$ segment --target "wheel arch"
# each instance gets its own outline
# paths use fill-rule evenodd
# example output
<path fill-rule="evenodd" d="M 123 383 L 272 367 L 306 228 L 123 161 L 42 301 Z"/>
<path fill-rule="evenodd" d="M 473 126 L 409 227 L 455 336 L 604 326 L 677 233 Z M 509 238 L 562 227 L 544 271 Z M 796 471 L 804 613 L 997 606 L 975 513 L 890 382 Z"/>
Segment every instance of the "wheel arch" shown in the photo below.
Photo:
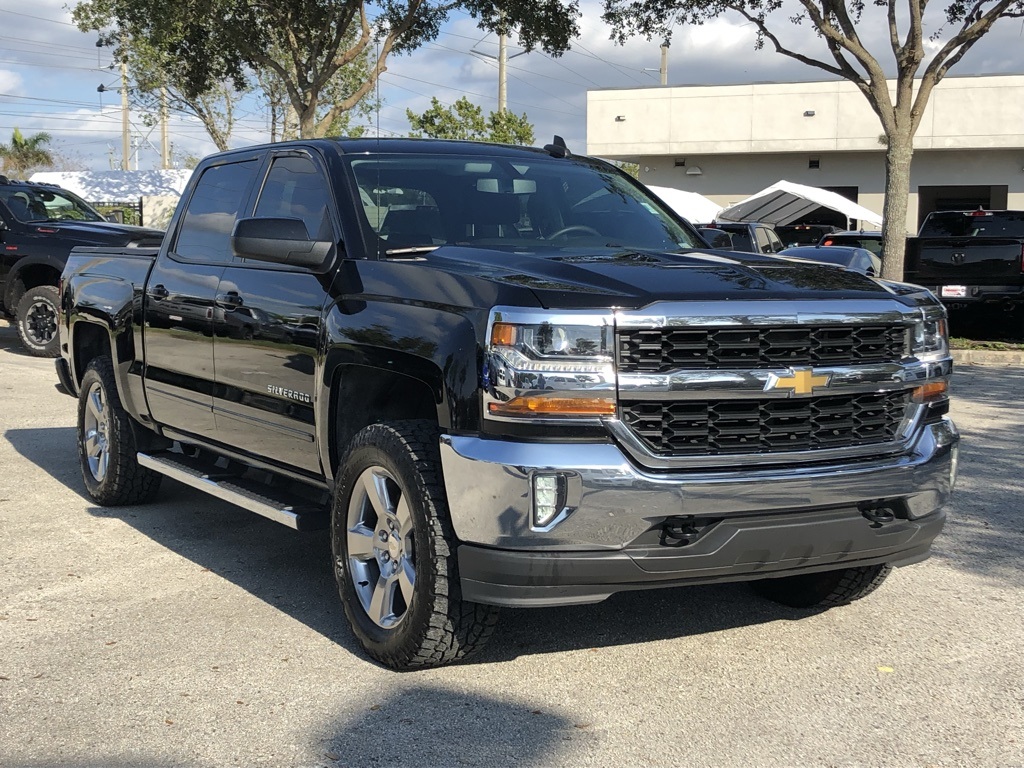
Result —
<path fill-rule="evenodd" d="M 396 372 L 363 365 L 350 364 L 336 367 L 330 389 L 330 402 L 327 412 L 328 433 L 320 444 L 327 449 L 322 459 L 325 468 L 332 480 L 345 448 L 359 432 L 371 424 L 405 420 L 425 420 L 439 424 L 437 388 L 422 379 Z"/>
<path fill-rule="evenodd" d="M 14 263 L 7 276 L 4 292 L 4 305 L 12 314 L 19 300 L 25 291 L 43 285 L 58 286 L 65 263 L 53 257 L 27 256 Z"/>

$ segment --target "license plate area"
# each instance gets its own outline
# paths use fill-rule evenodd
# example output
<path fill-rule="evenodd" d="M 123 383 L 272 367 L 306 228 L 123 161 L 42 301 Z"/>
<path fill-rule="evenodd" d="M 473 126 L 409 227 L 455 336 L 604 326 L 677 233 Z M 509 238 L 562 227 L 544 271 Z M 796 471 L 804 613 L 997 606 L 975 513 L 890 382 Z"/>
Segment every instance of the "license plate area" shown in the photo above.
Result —
<path fill-rule="evenodd" d="M 946 298 L 967 298 L 967 287 L 962 285 L 945 285 L 941 287 L 941 297 Z"/>

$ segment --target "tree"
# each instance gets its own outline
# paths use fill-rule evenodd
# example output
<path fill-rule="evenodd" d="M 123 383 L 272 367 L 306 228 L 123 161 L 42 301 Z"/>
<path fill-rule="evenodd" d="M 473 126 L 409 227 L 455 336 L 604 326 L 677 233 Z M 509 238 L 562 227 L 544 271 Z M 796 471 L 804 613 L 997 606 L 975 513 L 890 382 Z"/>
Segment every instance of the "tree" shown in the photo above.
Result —
<path fill-rule="evenodd" d="M 885 200 L 883 213 L 884 277 L 902 280 L 913 140 L 934 87 L 1000 19 L 1024 16 L 1024 0 L 946 0 L 940 31 L 926 39 L 925 0 L 872 0 L 885 14 L 887 48 L 895 58 L 895 88 L 891 89 L 880 57 L 869 50 L 861 33 L 867 28 L 865 0 L 799 0 L 795 8 L 778 0 L 604 0 L 604 19 L 613 27 L 613 35 L 620 43 L 636 32 L 651 37 L 668 37 L 674 24 L 701 24 L 729 12 L 739 14 L 757 29 L 757 48 L 769 42 L 778 53 L 854 83 L 881 121 L 885 151 Z M 783 43 L 778 34 L 781 27 L 810 21 L 816 34 L 804 40 L 819 43 L 819 51 L 804 45 L 800 51 Z"/>
<path fill-rule="evenodd" d="M 491 112 L 485 120 L 481 107 L 472 103 L 465 97 L 461 97 L 450 107 L 444 107 L 435 96 L 431 98 L 431 107 L 420 115 L 407 108 L 406 114 L 412 129 L 409 136 L 459 140 L 471 140 L 498 143 L 528 145 L 534 142 L 534 131 L 525 114 L 518 115 L 508 112 Z"/>
<path fill-rule="evenodd" d="M 25 177 L 29 170 L 41 166 L 50 166 L 53 162 L 53 156 L 46 146 L 52 139 L 51 134 L 44 132 L 40 132 L 28 137 L 23 136 L 19 128 L 14 127 L 10 144 L 0 144 L 0 157 L 3 161 L 3 170 L 19 177 Z"/>
<path fill-rule="evenodd" d="M 579 12 L 562 7 L 560 0 L 394 0 L 378 0 L 372 5 L 366 0 L 292 0 L 288 2 L 264 2 L 260 0 L 205 0 L 200 3 L 168 3 L 163 0 L 86 0 L 76 8 L 76 14 L 105 16 L 114 20 L 120 32 L 145 41 L 174 59 L 181 68 L 187 97 L 205 92 L 213 83 L 230 77 L 240 89 L 248 72 L 272 72 L 280 78 L 297 118 L 301 138 L 324 137 L 339 116 L 351 110 L 372 90 L 390 55 L 410 52 L 426 41 L 434 39 L 450 12 L 459 7 L 477 18 L 484 28 L 502 31 L 517 30 L 521 44 L 528 48 L 539 44 L 549 51 L 566 50 Z M 324 90 L 337 74 L 366 54 L 372 58 L 366 76 L 324 110 Z"/>

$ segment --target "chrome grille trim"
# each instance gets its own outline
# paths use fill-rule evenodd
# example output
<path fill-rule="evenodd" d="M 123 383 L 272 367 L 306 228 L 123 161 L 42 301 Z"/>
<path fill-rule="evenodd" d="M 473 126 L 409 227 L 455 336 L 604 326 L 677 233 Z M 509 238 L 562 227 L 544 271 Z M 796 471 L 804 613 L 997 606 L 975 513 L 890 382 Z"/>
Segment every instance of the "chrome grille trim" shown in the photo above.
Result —
<path fill-rule="evenodd" d="M 642 329 L 701 329 L 793 329 L 799 327 L 848 329 L 859 327 L 905 329 L 907 334 L 892 355 L 898 359 L 866 362 L 846 361 L 842 364 L 758 361 L 748 366 L 709 367 L 702 362 L 697 366 L 654 371 L 617 370 L 619 417 L 603 420 L 611 435 L 639 465 L 653 469 L 687 470 L 803 464 L 858 460 L 907 452 L 920 429 L 927 407 L 911 403 L 902 408 L 896 429 L 890 413 L 885 431 L 840 447 L 828 447 L 825 440 L 816 447 L 787 450 L 753 452 L 747 447 L 737 452 L 675 454 L 655 450 L 622 420 L 623 405 L 632 402 L 647 402 L 652 410 L 675 403 L 733 403 L 726 408 L 743 408 L 744 401 L 756 400 L 768 404 L 780 401 L 797 401 L 831 396 L 890 395 L 909 391 L 919 384 L 950 376 L 951 360 L 920 361 L 910 355 L 909 331 L 922 315 L 922 300 L 908 307 L 892 298 L 862 301 L 767 301 L 656 303 L 641 310 L 616 312 L 617 365 L 621 348 L 618 337 Z M 770 387 L 772 377 L 792 376 L 795 369 L 812 370 L 815 376 L 828 376 L 828 385 L 802 394 Z"/>

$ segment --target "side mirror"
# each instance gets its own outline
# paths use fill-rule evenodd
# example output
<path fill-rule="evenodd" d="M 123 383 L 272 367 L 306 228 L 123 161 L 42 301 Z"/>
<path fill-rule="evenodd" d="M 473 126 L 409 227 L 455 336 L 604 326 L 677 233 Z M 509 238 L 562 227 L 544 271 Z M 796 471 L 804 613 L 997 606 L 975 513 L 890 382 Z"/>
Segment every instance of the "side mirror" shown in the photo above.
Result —
<path fill-rule="evenodd" d="M 238 219 L 231 237 L 231 245 L 234 255 L 248 259 L 315 269 L 324 267 L 333 253 L 334 245 L 331 241 L 315 241 L 311 239 L 302 220 L 295 218 L 279 218 L 261 217 Z"/>

